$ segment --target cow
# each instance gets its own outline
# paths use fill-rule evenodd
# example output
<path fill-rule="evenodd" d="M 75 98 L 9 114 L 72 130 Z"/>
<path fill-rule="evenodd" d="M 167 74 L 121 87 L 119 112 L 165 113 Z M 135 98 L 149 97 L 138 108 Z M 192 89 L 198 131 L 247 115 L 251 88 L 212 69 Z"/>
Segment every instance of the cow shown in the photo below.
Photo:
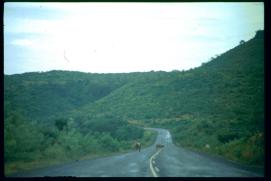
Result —
<path fill-rule="evenodd" d="M 140 142 L 136 142 L 134 145 L 134 148 L 140 152 L 141 150 L 141 143 Z"/>
<path fill-rule="evenodd" d="M 163 148 L 165 146 L 162 144 L 156 144 L 156 150 L 160 149 L 158 148 Z"/>

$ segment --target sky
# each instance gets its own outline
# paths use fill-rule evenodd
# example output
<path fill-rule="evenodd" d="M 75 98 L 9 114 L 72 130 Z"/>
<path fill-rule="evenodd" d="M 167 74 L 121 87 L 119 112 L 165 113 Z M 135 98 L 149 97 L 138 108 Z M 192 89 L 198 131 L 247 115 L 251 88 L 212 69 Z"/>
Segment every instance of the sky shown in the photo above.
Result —
<path fill-rule="evenodd" d="M 256 31 L 264 28 L 264 6 L 263 2 L 255 3 L 207 3 L 4 3 L 4 74 L 15 74 L 27 72 L 41 72 L 53 70 L 64 70 L 97 73 L 112 73 L 158 71 L 186 70 L 200 66 L 203 62 L 207 62 L 213 57 L 226 51 L 238 45 L 241 40 L 248 40 L 254 37 Z"/>

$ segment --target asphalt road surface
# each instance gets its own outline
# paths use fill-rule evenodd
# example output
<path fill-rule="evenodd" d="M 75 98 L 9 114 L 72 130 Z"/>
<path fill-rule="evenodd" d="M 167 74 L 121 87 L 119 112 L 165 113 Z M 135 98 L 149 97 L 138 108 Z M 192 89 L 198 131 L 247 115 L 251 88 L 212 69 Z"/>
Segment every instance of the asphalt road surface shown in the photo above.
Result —
<path fill-rule="evenodd" d="M 172 143 L 171 135 L 167 130 L 161 129 L 153 129 L 159 132 L 155 144 L 149 147 L 141 150 L 141 152 L 136 151 L 132 151 L 128 153 L 114 156 L 93 159 L 69 162 L 61 165 L 53 166 L 22 172 L 15 173 L 10 177 L 23 177 L 64 176 L 87 177 L 260 177 L 264 176 L 263 173 L 255 172 L 245 167 L 220 158 L 209 156 L 205 154 L 194 152 L 183 148 L 177 147 Z M 165 145 L 163 148 L 156 149 L 155 145 L 157 143 Z"/>

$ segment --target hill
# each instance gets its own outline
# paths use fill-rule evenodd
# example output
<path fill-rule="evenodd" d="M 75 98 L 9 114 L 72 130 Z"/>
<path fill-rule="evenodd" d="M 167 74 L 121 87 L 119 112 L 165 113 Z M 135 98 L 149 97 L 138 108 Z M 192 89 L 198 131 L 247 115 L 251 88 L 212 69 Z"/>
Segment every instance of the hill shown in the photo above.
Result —
<path fill-rule="evenodd" d="M 81 110 L 94 113 L 105 112 L 113 112 L 123 115 L 129 119 L 142 119 L 167 117 L 177 117 L 183 114 L 193 114 L 196 112 L 201 115 L 221 114 L 228 114 L 228 116 L 240 116 L 239 112 L 256 112 L 261 110 L 254 109 L 254 107 L 263 108 L 258 104 L 263 103 L 263 78 L 264 74 L 263 46 L 263 39 L 253 39 L 215 58 L 211 61 L 202 65 L 202 66 L 189 71 L 161 72 L 149 72 L 142 81 L 130 82 L 112 92 L 106 96 L 96 101 L 95 104 L 88 104 L 78 109 Z M 260 106 L 255 106 L 256 103 Z"/>

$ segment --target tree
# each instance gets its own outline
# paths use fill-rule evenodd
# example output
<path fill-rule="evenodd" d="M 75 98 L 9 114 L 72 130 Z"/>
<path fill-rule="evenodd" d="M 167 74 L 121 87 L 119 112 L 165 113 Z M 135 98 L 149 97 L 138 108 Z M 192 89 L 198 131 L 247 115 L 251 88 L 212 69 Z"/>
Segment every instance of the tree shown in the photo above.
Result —
<path fill-rule="evenodd" d="M 106 133 L 105 133 L 101 135 L 99 140 L 102 146 L 105 151 L 115 151 L 119 150 L 119 145 L 117 141 L 110 136 L 110 134 Z"/>
<path fill-rule="evenodd" d="M 242 39 L 239 43 L 239 45 L 241 45 L 245 43 L 244 39 L 243 41 Z"/>
<path fill-rule="evenodd" d="M 59 131 L 62 131 L 64 128 L 65 127 L 67 126 L 67 120 L 62 118 L 61 119 L 57 119 L 55 122 L 55 126 L 57 127 Z"/>

